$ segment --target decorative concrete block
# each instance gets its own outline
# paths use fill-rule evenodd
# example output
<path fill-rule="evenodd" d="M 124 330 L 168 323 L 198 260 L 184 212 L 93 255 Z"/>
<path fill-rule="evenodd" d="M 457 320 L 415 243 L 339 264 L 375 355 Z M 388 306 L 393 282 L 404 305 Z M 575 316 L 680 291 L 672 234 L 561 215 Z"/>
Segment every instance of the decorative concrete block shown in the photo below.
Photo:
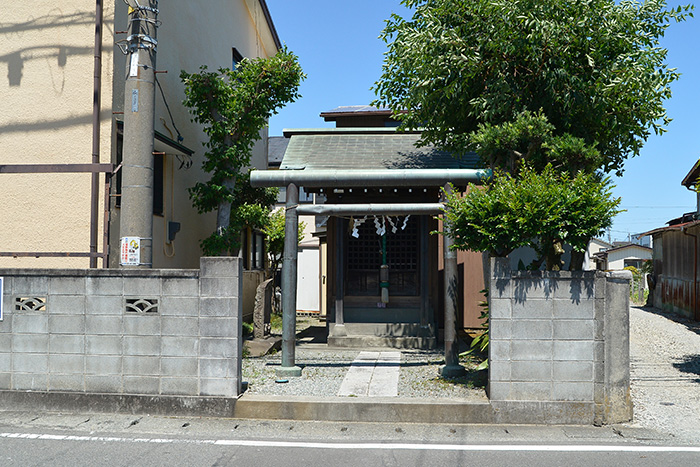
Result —
<path fill-rule="evenodd" d="M 551 400 L 552 390 L 552 382 L 513 382 L 511 385 L 511 398 L 514 400 L 546 401 Z"/>
<path fill-rule="evenodd" d="M 122 331 L 122 316 L 86 315 L 86 333 L 89 335 L 121 335 Z"/>
<path fill-rule="evenodd" d="M 31 333 L 46 334 L 48 331 L 48 315 L 44 313 L 40 314 L 27 314 L 19 312 L 12 315 L 12 333 Z"/>
<path fill-rule="evenodd" d="M 12 378 L 12 389 L 17 390 L 46 391 L 48 390 L 48 374 L 19 373 L 16 369 Z"/>
<path fill-rule="evenodd" d="M 566 361 L 570 360 L 577 361 L 594 361 L 595 351 L 594 342 L 592 341 L 554 341 L 553 354 L 553 360 Z"/>
<path fill-rule="evenodd" d="M 552 399 L 556 401 L 593 401 L 594 391 L 594 386 L 592 382 L 585 383 L 581 382 L 558 382 L 553 385 L 552 395 Z"/>
<path fill-rule="evenodd" d="M 513 360 L 552 360 L 553 341 L 549 340 L 513 340 L 511 343 L 511 354 Z"/>
<path fill-rule="evenodd" d="M 84 374 L 50 374 L 48 378 L 48 391 L 59 391 L 82 392 L 85 390 Z"/>
<path fill-rule="evenodd" d="M 85 317 L 83 314 L 75 315 L 55 315 L 52 313 L 49 317 L 49 333 L 54 334 L 80 334 L 84 335 L 86 330 Z"/>
<path fill-rule="evenodd" d="M 536 339 L 540 340 L 545 339 L 551 339 L 553 334 L 552 320 L 515 320 L 512 325 L 512 333 L 513 339 L 519 339 L 523 340 L 532 339 Z"/>
<path fill-rule="evenodd" d="M 197 377 L 199 374 L 199 361 L 197 358 L 187 357 L 163 357 L 161 360 L 161 375 L 167 376 Z"/>
<path fill-rule="evenodd" d="M 238 299 L 234 298 L 202 298 L 200 301 L 200 316 L 205 317 L 229 317 L 238 315 Z"/>
<path fill-rule="evenodd" d="M 125 296 L 131 296 L 143 298 L 150 298 L 162 295 L 161 282 L 160 278 L 132 277 L 124 277 L 123 282 L 123 292 Z"/>
<path fill-rule="evenodd" d="M 122 358 L 121 356 L 91 355 L 87 355 L 86 358 L 85 370 L 87 375 L 120 375 L 123 373 Z"/>
<path fill-rule="evenodd" d="M 594 379 L 593 362 L 579 361 L 555 361 L 553 364 L 553 380 L 556 382 L 592 382 Z"/>
<path fill-rule="evenodd" d="M 123 341 L 123 356 L 159 356 L 161 348 L 161 339 L 156 336 L 124 336 Z"/>
<path fill-rule="evenodd" d="M 159 336 L 161 332 L 161 318 L 157 314 L 153 315 L 134 313 L 129 313 L 124 315 L 123 320 L 123 331 L 125 335 L 150 336 Z"/>
<path fill-rule="evenodd" d="M 237 339 L 227 338 L 202 338 L 200 341 L 200 356 L 206 358 L 240 358 L 239 352 L 238 341 Z"/>
<path fill-rule="evenodd" d="M 88 295 L 86 298 L 86 314 L 91 315 L 115 315 L 120 316 L 124 314 L 124 300 L 121 295 L 109 296 L 100 295 L 92 296 Z"/>
<path fill-rule="evenodd" d="M 13 340 L 12 351 L 15 353 L 47 353 L 49 348 L 48 343 L 48 334 L 21 334 L 15 333 Z"/>
<path fill-rule="evenodd" d="M 86 277 L 61 276 L 49 276 L 49 295 L 80 295 L 84 296 L 86 292 Z"/>
<path fill-rule="evenodd" d="M 171 357 L 196 357 L 199 353 L 199 339 L 191 337 L 173 337 L 165 336 L 161 338 L 161 355 Z"/>
<path fill-rule="evenodd" d="M 493 319 L 501 318 L 502 319 L 510 319 L 512 316 L 512 304 L 511 299 L 507 298 L 491 298 L 489 305 L 489 310 L 490 318 Z"/>
<path fill-rule="evenodd" d="M 537 299 L 532 299 L 528 297 L 526 300 L 522 301 L 514 300 L 512 307 L 512 315 L 514 319 L 551 319 L 553 311 L 553 300 Z"/>
<path fill-rule="evenodd" d="M 583 300 L 578 303 L 573 303 L 569 300 L 564 299 L 553 300 L 553 317 L 556 319 L 593 319 L 595 316 L 594 300 Z"/>
<path fill-rule="evenodd" d="M 237 374 L 238 362 L 233 358 L 214 359 L 202 358 L 200 361 L 200 376 L 203 378 L 235 378 Z"/>
<path fill-rule="evenodd" d="M 160 394 L 167 395 L 179 395 L 194 396 L 199 395 L 199 380 L 196 378 L 185 378 L 180 377 L 176 378 L 160 378 Z"/>
<path fill-rule="evenodd" d="M 113 375 L 85 375 L 85 386 L 86 392 L 93 393 L 120 393 L 124 392 L 122 377 L 119 375 L 111 376 Z"/>
<path fill-rule="evenodd" d="M 136 376 L 123 376 L 124 392 L 128 394 L 159 394 L 160 386 L 160 380 L 158 377 Z"/>
<path fill-rule="evenodd" d="M 84 374 L 85 370 L 85 355 L 69 354 L 49 354 L 49 373 L 66 374 Z"/>
<path fill-rule="evenodd" d="M 94 296 L 119 296 L 123 295 L 123 277 L 86 277 L 86 285 L 87 297 Z"/>
<path fill-rule="evenodd" d="M 199 281 L 196 277 L 190 278 L 173 278 L 165 277 L 162 282 L 162 296 L 176 296 L 197 297 L 199 294 Z"/>
<path fill-rule="evenodd" d="M 197 337 L 199 334 L 199 322 L 198 318 L 178 317 L 173 317 L 161 316 L 161 335 L 166 336 L 184 336 Z"/>
<path fill-rule="evenodd" d="M 162 297 L 161 304 L 159 307 L 159 314 L 162 316 L 171 316 L 194 317 L 198 316 L 200 301 L 198 298 L 181 297 Z"/>
<path fill-rule="evenodd" d="M 234 278 L 220 278 L 218 277 L 214 278 L 202 277 L 200 280 L 200 289 L 202 297 L 237 297 L 239 293 L 239 282 Z"/>
<path fill-rule="evenodd" d="M 13 371 L 17 373 L 29 373 L 37 375 L 48 373 L 48 354 L 13 353 L 12 359 Z"/>
<path fill-rule="evenodd" d="M 240 383 L 233 379 L 200 379 L 200 394 L 204 396 L 217 396 L 234 397 L 238 396 L 237 384 Z"/>
<path fill-rule="evenodd" d="M 160 375 L 161 370 L 160 367 L 160 357 L 142 356 L 135 357 L 133 356 L 123 356 L 123 375 L 154 376 Z"/>
<path fill-rule="evenodd" d="M 51 295 L 47 304 L 47 310 L 53 315 L 61 314 L 68 315 L 84 315 L 86 308 L 86 302 L 85 295 Z"/>
<path fill-rule="evenodd" d="M 556 320 L 554 323 L 554 339 L 567 340 L 593 340 L 595 336 L 595 322 L 592 320 Z"/>
<path fill-rule="evenodd" d="M 552 361 L 513 361 L 511 364 L 511 377 L 513 382 L 517 381 L 532 382 L 548 382 L 552 380 Z"/>
<path fill-rule="evenodd" d="M 86 338 L 86 351 L 88 355 L 122 355 L 122 340 L 121 336 L 113 336 L 105 335 L 101 336 L 89 335 Z"/>
<path fill-rule="evenodd" d="M 234 338 L 238 337 L 238 318 L 209 318 L 203 317 L 199 319 L 200 331 L 200 337 L 225 337 Z"/>
<path fill-rule="evenodd" d="M 12 278 L 12 289 L 8 289 L 9 285 L 7 281 L 11 278 L 5 277 L 5 293 L 9 293 L 9 290 L 13 290 L 15 295 L 47 295 L 49 291 L 49 280 L 48 276 L 16 276 Z"/>

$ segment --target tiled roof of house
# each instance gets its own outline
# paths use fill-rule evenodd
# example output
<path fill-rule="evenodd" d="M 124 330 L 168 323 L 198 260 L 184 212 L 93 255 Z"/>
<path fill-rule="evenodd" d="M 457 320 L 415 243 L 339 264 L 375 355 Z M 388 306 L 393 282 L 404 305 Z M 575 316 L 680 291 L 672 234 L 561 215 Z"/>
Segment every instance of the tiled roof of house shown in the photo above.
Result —
<path fill-rule="evenodd" d="M 420 138 L 420 132 L 397 132 L 393 129 L 381 128 L 331 128 L 329 129 L 285 130 L 285 137 L 290 134 L 291 138 L 281 165 L 280 169 L 423 169 L 447 169 L 482 168 L 478 156 L 474 153 L 469 153 L 458 159 L 450 154 L 430 146 L 417 148 L 415 144 Z"/>

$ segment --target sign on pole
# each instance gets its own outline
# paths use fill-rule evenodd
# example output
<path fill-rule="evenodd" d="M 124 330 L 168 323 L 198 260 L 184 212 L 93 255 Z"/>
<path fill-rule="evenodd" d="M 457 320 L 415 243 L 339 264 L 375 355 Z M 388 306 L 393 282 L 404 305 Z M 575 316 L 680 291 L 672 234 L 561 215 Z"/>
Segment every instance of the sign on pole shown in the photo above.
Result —
<path fill-rule="evenodd" d="M 140 237 L 122 237 L 121 242 L 120 261 L 121 265 L 140 265 Z"/>

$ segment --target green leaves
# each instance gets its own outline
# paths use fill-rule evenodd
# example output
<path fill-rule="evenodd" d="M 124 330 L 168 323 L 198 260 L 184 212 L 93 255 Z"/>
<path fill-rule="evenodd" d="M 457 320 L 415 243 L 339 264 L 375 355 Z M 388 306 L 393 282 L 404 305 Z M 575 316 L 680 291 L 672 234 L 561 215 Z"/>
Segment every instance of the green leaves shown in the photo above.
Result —
<path fill-rule="evenodd" d="M 466 135 L 470 135 L 482 125 L 511 122 L 524 111 L 541 112 L 553 126 L 552 135 L 579 138 L 585 146 L 598 150 L 596 162 L 603 171 L 621 173 L 625 159 L 637 155 L 651 132 L 662 133 L 669 120 L 662 102 L 670 96 L 670 86 L 680 75 L 665 63 L 667 53 L 658 42 L 670 24 L 692 15 L 692 6 L 684 6 L 668 10 L 664 0 L 646 0 L 641 2 L 605 0 L 568 1 L 560 0 L 404 0 L 403 4 L 415 10 L 411 19 L 404 19 L 395 15 L 388 20 L 381 37 L 388 45 L 382 75 L 374 87 L 377 97 L 375 104 L 392 108 L 404 128 L 424 128 L 422 143 L 432 143 L 459 154 L 468 149 Z"/>
<path fill-rule="evenodd" d="M 240 246 L 240 229 L 246 226 L 261 228 L 265 225 L 270 207 L 276 198 L 263 190 L 254 191 L 250 186 L 247 174 L 240 174 L 249 165 L 254 144 L 260 137 L 260 132 L 267 124 L 268 119 L 287 103 L 299 98 L 298 89 L 301 81 L 305 78 L 296 56 L 285 47 L 270 58 L 243 59 L 234 70 L 221 68 L 215 72 L 208 71 L 206 66 L 201 66 L 198 73 L 181 72 L 180 77 L 185 85 L 185 96 L 184 105 L 189 108 L 193 121 L 202 125 L 209 139 L 204 145 L 207 149 L 202 167 L 205 172 L 212 174 L 210 181 L 198 183 L 188 190 L 194 205 L 200 213 L 218 210 L 216 231 L 201 243 L 204 253 L 219 255 L 237 251 Z"/>
<path fill-rule="evenodd" d="M 618 212 L 620 200 L 611 198 L 612 187 L 608 178 L 601 179 L 594 174 L 578 173 L 574 175 L 556 171 L 548 164 L 540 173 L 525 165 L 516 176 L 498 171 L 483 190 L 471 185 L 465 197 L 455 194 L 449 195 L 445 212 L 445 224 L 449 235 L 453 237 L 457 248 L 488 252 L 495 256 L 505 256 L 515 249 L 524 246 L 531 246 L 544 257 L 553 256 L 548 262 L 548 268 L 557 269 L 557 258 L 561 256 L 561 246 L 565 241 L 577 251 L 584 251 L 590 239 L 600 234 L 612 224 L 612 219 Z"/>

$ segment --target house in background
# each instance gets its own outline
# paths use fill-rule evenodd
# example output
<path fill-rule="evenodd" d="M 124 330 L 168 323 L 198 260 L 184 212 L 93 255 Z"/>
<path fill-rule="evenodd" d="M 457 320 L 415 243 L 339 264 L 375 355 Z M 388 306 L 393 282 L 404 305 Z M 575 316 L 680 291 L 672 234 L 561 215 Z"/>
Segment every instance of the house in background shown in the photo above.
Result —
<path fill-rule="evenodd" d="M 653 306 L 665 310 L 675 312 L 700 322 L 700 308 L 698 302 L 698 295 L 700 291 L 698 284 L 698 278 L 700 266 L 698 254 L 700 231 L 700 197 L 695 193 L 697 204 L 696 211 L 687 213 L 675 219 L 670 220 L 665 227 L 658 228 L 642 234 L 653 238 L 653 269 L 652 282 L 654 286 L 652 297 Z M 695 192 L 700 171 L 700 160 L 691 169 L 681 182 L 689 191 Z"/>
<path fill-rule="evenodd" d="M 652 248 L 632 243 L 623 242 L 620 244 L 614 244 L 619 242 L 614 242 L 613 246 L 607 249 L 603 249 L 594 254 L 593 257 L 597 264 L 597 269 L 602 270 L 620 270 L 631 266 L 640 269 L 644 262 L 652 259 Z"/>
<path fill-rule="evenodd" d="M 206 64 L 210 70 L 230 66 L 243 57 L 270 57 L 282 46 L 264 0 L 241 0 L 199 3 L 180 0 L 159 3 L 156 65 L 158 85 L 156 90 L 154 147 L 153 268 L 197 268 L 201 254 L 199 241 L 215 229 L 215 215 L 199 215 L 190 202 L 187 189 L 207 177 L 200 168 L 206 137 L 198 124 L 191 123 L 188 111 L 183 107 L 184 87 L 178 76 L 182 68 L 193 73 Z M 0 108 L 0 164 L 90 164 L 92 156 L 92 125 L 95 25 L 95 3 L 73 0 L 57 3 L 44 0 L 27 0 L 18 8 L 7 8 L 3 15 L 4 26 L 0 30 L 0 55 L 7 70 L 0 82 L 3 104 Z M 90 244 L 90 198 L 97 196 L 99 203 L 97 252 L 104 251 L 104 179 L 102 174 L 98 193 L 91 193 L 91 173 L 0 173 L 0 251 L 7 252 L 88 252 Z M 99 162 L 118 166 L 121 155 L 126 59 L 116 42 L 126 39 L 128 23 L 127 5 L 121 0 L 106 0 L 103 9 L 99 133 Z M 88 267 L 90 260 L 84 256 L 57 257 L 0 257 L 0 267 Z M 109 266 L 118 266 L 119 224 L 118 182 L 114 180 L 110 201 L 109 244 Z M 254 150 L 252 165 L 259 168 L 267 167 L 267 132 Z M 170 222 L 180 223 L 179 230 L 173 239 L 175 227 Z"/>

